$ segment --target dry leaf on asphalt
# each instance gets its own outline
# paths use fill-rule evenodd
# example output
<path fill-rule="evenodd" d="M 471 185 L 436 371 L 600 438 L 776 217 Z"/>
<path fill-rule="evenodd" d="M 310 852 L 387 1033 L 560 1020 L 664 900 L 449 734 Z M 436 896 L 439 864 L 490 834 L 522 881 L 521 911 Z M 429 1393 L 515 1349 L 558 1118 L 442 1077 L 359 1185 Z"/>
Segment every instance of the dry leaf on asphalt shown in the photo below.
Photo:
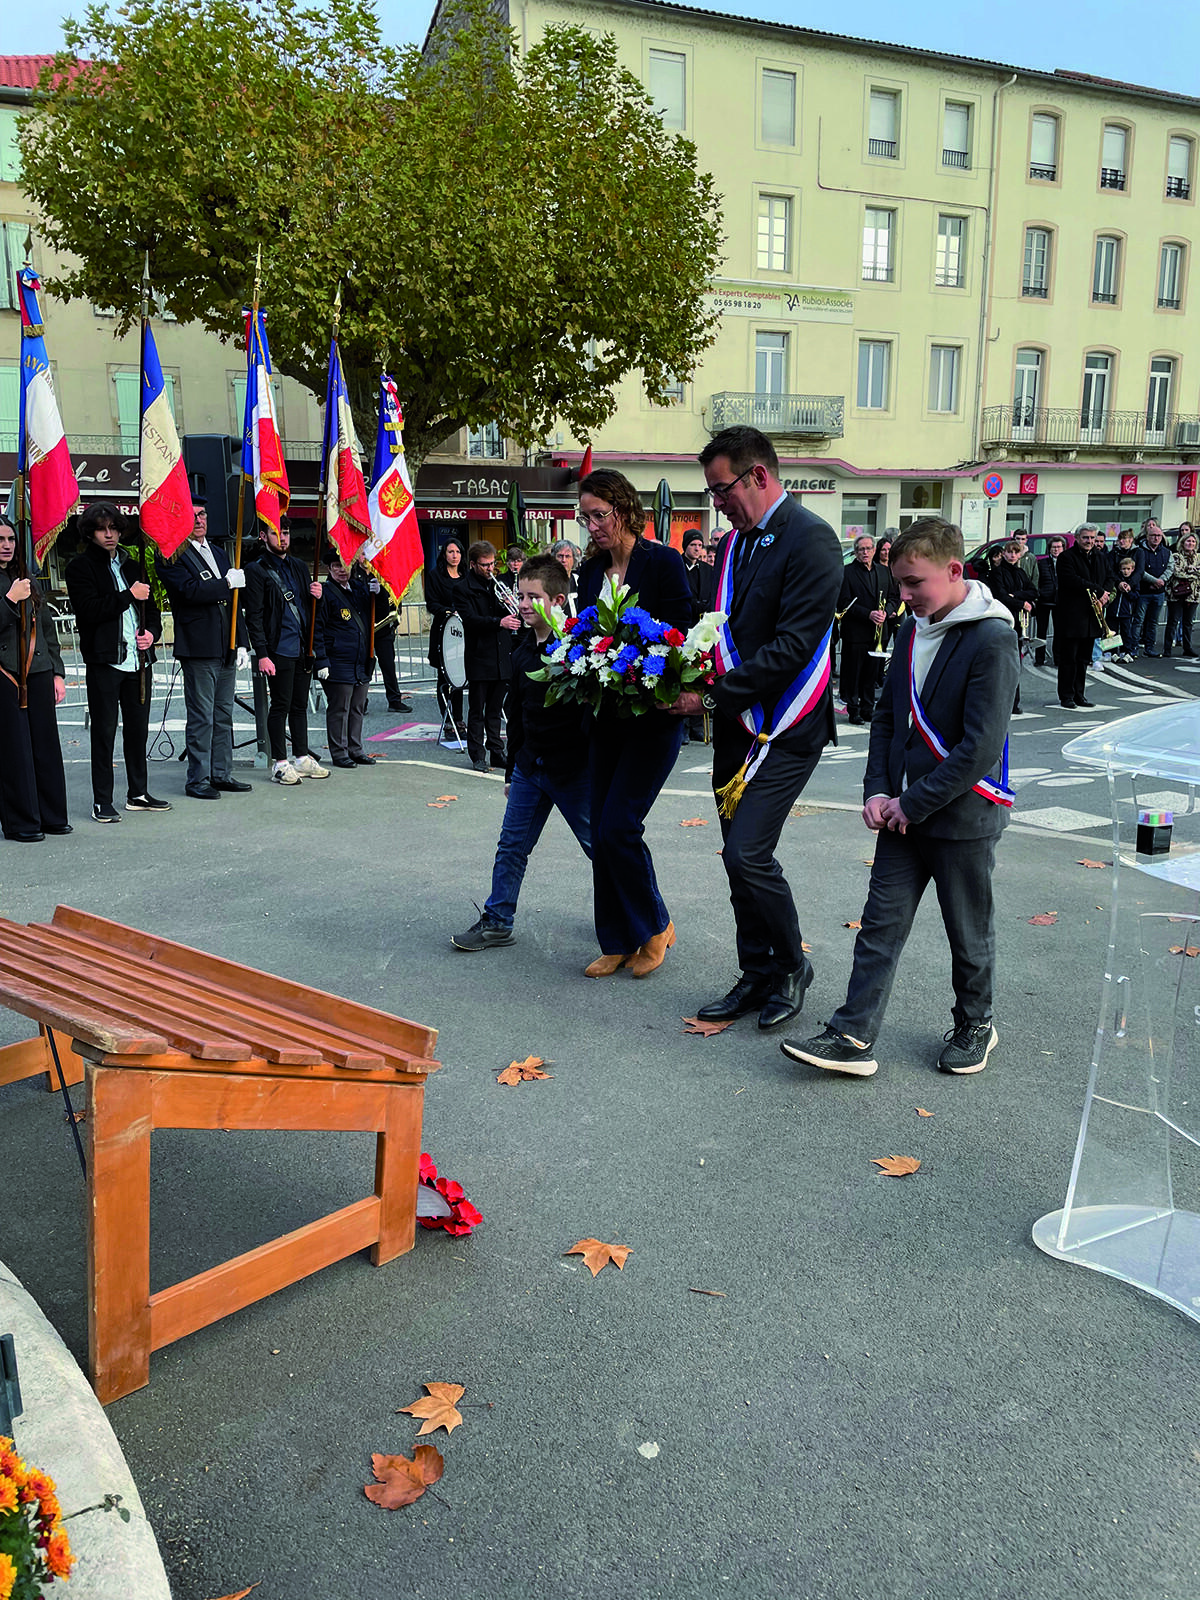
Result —
<path fill-rule="evenodd" d="M 685 1034 L 697 1035 L 707 1037 L 720 1033 L 732 1025 L 732 1021 L 703 1021 L 697 1017 L 683 1018 Z"/>
<path fill-rule="evenodd" d="M 860 920 L 852 920 L 844 923 L 843 926 L 849 929 L 861 929 L 862 924 Z"/>
<path fill-rule="evenodd" d="M 1094 860 L 1086 858 L 1079 858 L 1077 864 L 1090 869 L 1106 869 L 1110 864 L 1106 862 Z"/>
<path fill-rule="evenodd" d="M 1057 912 L 1048 912 L 1034 915 L 1027 920 L 1029 924 L 1048 926 L 1056 925 L 1057 921 Z"/>
<path fill-rule="evenodd" d="M 444 1469 L 444 1459 L 432 1445 L 416 1446 L 412 1460 L 401 1454 L 390 1455 L 372 1454 L 372 1469 L 378 1482 L 364 1486 L 365 1496 L 383 1509 L 395 1509 L 410 1504 L 423 1495 L 428 1487 L 441 1479 Z"/>
<path fill-rule="evenodd" d="M 704 826 L 708 825 L 707 819 L 701 818 L 691 818 L 682 820 L 679 825 L 686 828 L 691 827 Z"/>
<path fill-rule="evenodd" d="M 935 1114 L 925 1108 L 917 1107 L 916 1110 L 917 1115 L 924 1118 L 932 1117 Z"/>
<path fill-rule="evenodd" d="M 427 1392 L 426 1396 L 409 1406 L 398 1409 L 398 1414 L 405 1414 L 425 1419 L 418 1433 L 419 1438 L 442 1427 L 449 1433 L 464 1421 L 455 1404 L 465 1392 L 464 1386 L 441 1382 L 428 1382 L 423 1385 Z"/>
<path fill-rule="evenodd" d="M 709 1297 L 717 1297 L 722 1298 L 727 1297 L 725 1291 L 717 1291 L 705 1288 L 691 1287 L 688 1292 Z"/>
<path fill-rule="evenodd" d="M 802 951 L 805 953 L 811 953 L 813 946 L 808 941 L 802 940 L 801 945 Z"/>
<path fill-rule="evenodd" d="M 594 1277 L 610 1262 L 623 1270 L 626 1259 L 632 1252 L 630 1247 L 608 1244 L 591 1238 L 581 1240 L 564 1254 L 568 1255 L 577 1253 L 581 1254 Z"/>
<path fill-rule="evenodd" d="M 241 1590 L 219 1598 L 219 1600 L 243 1600 L 256 1588 L 261 1584 L 262 1580 L 257 1580 L 256 1582 Z"/>
<path fill-rule="evenodd" d="M 456 795 L 447 794 L 436 796 L 436 803 L 443 804 L 457 801 L 458 797 Z"/>
<path fill-rule="evenodd" d="M 436 801 L 431 802 L 427 802 L 427 808 L 438 809 L 444 809 L 447 802 Z"/>
<path fill-rule="evenodd" d="M 884 1175 L 900 1177 L 913 1173 L 920 1168 L 921 1162 L 917 1158 L 909 1157 L 890 1156 L 882 1158 L 872 1158 L 873 1164 L 878 1165 Z"/>
<path fill-rule="evenodd" d="M 1200 947 L 1175 945 L 1169 947 L 1169 953 L 1178 954 L 1183 954 L 1188 957 L 1195 957 L 1200 956 Z"/>
<path fill-rule="evenodd" d="M 520 1062 L 514 1061 L 499 1074 L 496 1081 L 500 1084 L 513 1086 L 524 1080 L 548 1079 L 553 1076 L 541 1070 L 546 1064 L 544 1060 L 531 1055 Z"/>

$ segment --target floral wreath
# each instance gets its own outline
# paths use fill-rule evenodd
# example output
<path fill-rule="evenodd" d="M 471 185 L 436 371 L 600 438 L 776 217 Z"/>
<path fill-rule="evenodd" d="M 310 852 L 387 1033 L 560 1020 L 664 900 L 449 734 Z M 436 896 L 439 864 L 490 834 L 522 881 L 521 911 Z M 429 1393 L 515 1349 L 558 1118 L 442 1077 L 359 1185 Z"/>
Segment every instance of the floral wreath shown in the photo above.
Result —
<path fill-rule="evenodd" d="M 0 1436 L 0 1600 L 16 1596 L 21 1600 L 42 1594 L 43 1586 L 57 1579 L 68 1579 L 74 1563 L 53 1482 L 44 1472 L 28 1466 L 17 1454 L 11 1437 Z"/>
<path fill-rule="evenodd" d="M 440 1175 L 432 1158 L 423 1151 L 420 1156 L 419 1169 L 420 1185 L 433 1191 L 441 1199 L 433 1215 L 421 1215 L 421 1195 L 418 1196 L 418 1220 L 423 1227 L 430 1229 L 444 1228 L 446 1232 L 454 1236 L 468 1235 L 484 1220 L 480 1211 L 467 1199 L 462 1184 Z"/>

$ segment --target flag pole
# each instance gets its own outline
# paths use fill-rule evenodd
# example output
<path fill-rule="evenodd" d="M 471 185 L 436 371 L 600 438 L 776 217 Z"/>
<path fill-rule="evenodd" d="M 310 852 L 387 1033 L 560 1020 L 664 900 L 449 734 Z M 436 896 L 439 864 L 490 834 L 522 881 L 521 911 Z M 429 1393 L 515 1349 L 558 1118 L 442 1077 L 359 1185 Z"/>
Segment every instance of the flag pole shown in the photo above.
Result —
<path fill-rule="evenodd" d="M 243 469 L 239 475 L 239 487 L 233 567 L 241 568 L 244 520 L 246 474 Z M 260 242 L 257 249 L 252 301 L 251 318 L 248 333 L 247 349 L 249 378 L 249 341 L 257 336 L 257 326 L 260 300 L 262 247 Z M 230 640 L 229 651 L 236 651 L 239 592 L 235 589 L 232 594 Z M 245 406 L 243 412 L 243 451 L 245 445 L 244 432 Z"/>
<path fill-rule="evenodd" d="M 144 444 L 143 437 L 146 402 L 146 341 L 149 316 L 150 280 L 148 248 L 144 256 L 144 268 L 142 282 L 139 379 L 139 500 L 142 492 Z M 135 644 L 138 662 L 139 704 L 146 702 L 146 683 L 144 654 Z M 146 537 L 139 527 L 139 580 L 143 583 L 147 582 Z M 138 632 L 145 632 L 145 602 L 137 601 Z"/>
<path fill-rule="evenodd" d="M 18 473 L 15 481 L 17 529 L 17 575 L 20 580 L 29 577 L 32 560 L 29 507 L 27 497 L 28 473 L 28 417 L 25 413 L 22 419 L 24 423 L 18 445 Z M 30 629 L 32 622 L 30 602 L 23 600 L 18 603 L 18 709 L 27 709 L 27 681 L 30 652 Z M 24 316 L 22 316 L 19 334 L 18 373 L 24 370 Z M 25 264 L 32 270 L 32 231 L 30 226 L 25 237 Z"/>
<path fill-rule="evenodd" d="M 312 582 L 318 583 L 323 540 L 323 521 L 325 513 L 325 500 L 328 483 L 329 452 L 332 420 L 329 388 L 327 383 L 326 409 L 322 459 L 318 497 L 318 511 L 314 550 Z M 336 349 L 342 303 L 341 284 L 339 279 L 333 306 L 332 329 L 332 343 Z M 311 661 L 314 657 L 316 609 L 315 597 L 309 596 L 313 602 L 310 617 L 308 652 Z"/>

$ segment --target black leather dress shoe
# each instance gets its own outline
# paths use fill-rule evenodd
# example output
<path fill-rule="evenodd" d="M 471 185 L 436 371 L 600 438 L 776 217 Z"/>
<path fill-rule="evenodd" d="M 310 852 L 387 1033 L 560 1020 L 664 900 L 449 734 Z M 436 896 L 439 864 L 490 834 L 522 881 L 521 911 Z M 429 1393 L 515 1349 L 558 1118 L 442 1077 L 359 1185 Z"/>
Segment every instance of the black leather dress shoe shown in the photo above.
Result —
<path fill-rule="evenodd" d="M 412 704 L 402 699 L 397 701 L 388 701 L 388 709 L 395 712 L 411 713 L 414 709 Z"/>
<path fill-rule="evenodd" d="M 226 779 L 213 779 L 211 786 L 220 792 L 241 793 L 252 791 L 252 785 L 233 778 Z"/>
<path fill-rule="evenodd" d="M 14 842 L 42 842 L 46 835 L 40 831 L 6 831 L 3 837 Z"/>
<path fill-rule="evenodd" d="M 770 992 L 769 985 L 762 980 L 743 976 L 723 998 L 698 1009 L 697 1016 L 700 1021 L 730 1021 L 761 1008 L 768 999 Z"/>
<path fill-rule="evenodd" d="M 61 836 L 70 835 L 73 831 L 73 827 L 69 824 L 65 824 L 58 826 L 53 826 L 47 825 L 44 830 L 47 835 Z"/>
<path fill-rule="evenodd" d="M 209 781 L 205 780 L 204 782 L 195 784 L 185 784 L 185 794 L 192 798 L 207 800 L 220 799 L 220 791 Z"/>
<path fill-rule="evenodd" d="M 363 753 L 365 754 L 353 755 L 352 760 L 354 764 L 372 766 L 377 763 L 377 757 Z"/>
<path fill-rule="evenodd" d="M 758 1021 L 759 1028 L 765 1030 L 791 1020 L 801 1012 L 806 991 L 813 979 L 814 970 L 810 961 L 805 958 L 803 966 L 784 978 L 776 980 L 771 992 L 761 1010 Z"/>
<path fill-rule="evenodd" d="M 333 757 L 331 760 L 331 765 L 337 768 L 344 769 L 353 769 L 357 764 L 354 759 L 348 757 Z"/>

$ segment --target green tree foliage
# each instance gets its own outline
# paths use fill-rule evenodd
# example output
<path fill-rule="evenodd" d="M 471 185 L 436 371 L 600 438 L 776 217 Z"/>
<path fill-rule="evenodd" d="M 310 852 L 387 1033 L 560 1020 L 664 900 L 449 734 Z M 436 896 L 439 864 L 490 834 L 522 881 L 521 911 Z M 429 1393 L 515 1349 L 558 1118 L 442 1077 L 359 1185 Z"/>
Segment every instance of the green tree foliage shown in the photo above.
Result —
<path fill-rule="evenodd" d="M 494 421 L 523 445 L 537 442 L 560 417 L 586 439 L 613 413 L 615 382 L 635 371 L 654 401 L 671 381 L 689 377 L 713 334 L 702 298 L 722 253 L 717 197 L 689 142 L 665 132 L 639 82 L 618 65 L 614 42 L 570 27 L 552 27 L 525 56 L 482 0 L 464 0 L 439 22 L 434 49 L 396 52 L 383 45 L 367 0 L 334 0 L 317 11 L 283 0 L 137 0 L 113 16 L 97 5 L 63 28 L 68 47 L 44 81 L 45 98 L 21 130 L 24 184 L 41 209 L 50 243 L 78 263 L 53 282 L 54 292 L 115 308 L 125 329 L 137 315 L 143 251 L 149 249 L 152 280 L 176 316 L 238 338 L 259 243 L 273 364 L 323 396 L 334 288 L 342 281 L 341 349 L 348 387 L 364 438 L 371 436 L 380 354 L 385 352 L 405 406 L 407 448 L 416 462 L 459 427 Z"/>

